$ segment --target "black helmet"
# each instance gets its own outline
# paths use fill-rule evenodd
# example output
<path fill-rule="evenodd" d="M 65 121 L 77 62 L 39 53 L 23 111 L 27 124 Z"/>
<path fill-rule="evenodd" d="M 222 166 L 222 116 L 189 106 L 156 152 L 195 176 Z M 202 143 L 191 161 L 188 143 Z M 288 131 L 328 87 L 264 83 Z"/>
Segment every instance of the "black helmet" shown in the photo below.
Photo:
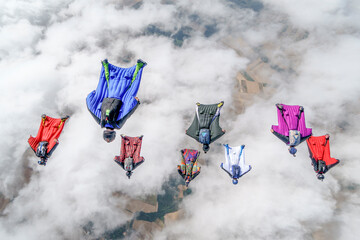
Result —
<path fill-rule="evenodd" d="M 319 180 L 323 181 L 325 177 L 324 176 L 323 174 L 318 174 L 317 177 Z"/>
<path fill-rule="evenodd" d="M 113 141 L 114 140 L 116 136 L 116 132 L 112 129 L 105 129 L 103 133 L 103 137 L 105 141 L 109 143 Z"/>
<path fill-rule="evenodd" d="M 208 144 L 203 144 L 203 149 L 206 154 L 207 150 L 208 152 L 210 148 Z"/>

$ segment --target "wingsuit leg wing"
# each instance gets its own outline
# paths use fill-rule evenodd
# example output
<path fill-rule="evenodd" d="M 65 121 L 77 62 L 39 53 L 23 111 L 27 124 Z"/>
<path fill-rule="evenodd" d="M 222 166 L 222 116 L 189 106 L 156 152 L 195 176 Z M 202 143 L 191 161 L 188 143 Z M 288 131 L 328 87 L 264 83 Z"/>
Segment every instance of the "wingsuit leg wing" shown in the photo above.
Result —
<path fill-rule="evenodd" d="M 138 162 L 134 163 L 134 169 L 141 165 L 143 162 L 144 164 L 144 159 L 142 156 Z"/>
<path fill-rule="evenodd" d="M 185 179 L 185 174 L 183 173 L 184 171 L 183 170 L 183 166 L 181 165 L 177 165 L 177 170 L 180 176 L 184 179 Z"/>
<path fill-rule="evenodd" d="M 228 177 L 232 178 L 232 174 L 225 168 L 224 169 L 224 164 L 222 163 L 221 162 L 220 167 L 230 176 Z"/>
<path fill-rule="evenodd" d="M 186 134 L 193 138 L 197 141 L 199 140 L 199 122 L 197 112 L 197 110 L 196 110 L 194 118 L 192 123 L 188 129 L 186 130 Z"/>
<path fill-rule="evenodd" d="M 121 157 L 119 156 L 115 156 L 114 161 L 120 166 L 124 169 L 124 161 L 121 161 Z"/>

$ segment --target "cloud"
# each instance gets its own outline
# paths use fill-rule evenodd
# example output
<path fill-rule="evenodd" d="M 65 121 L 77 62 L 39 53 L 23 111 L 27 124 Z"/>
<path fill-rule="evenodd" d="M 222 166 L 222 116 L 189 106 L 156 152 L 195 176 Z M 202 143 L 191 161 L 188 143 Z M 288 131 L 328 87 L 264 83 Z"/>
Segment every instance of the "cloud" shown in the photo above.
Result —
<path fill-rule="evenodd" d="M 324 234 L 326 226 L 334 224 L 332 228 L 339 238 L 352 238 L 350 233 L 357 233 L 356 224 L 347 224 L 349 218 L 356 219 L 359 179 L 356 173 L 359 168 L 356 144 L 360 139 L 352 133 L 359 129 L 359 96 L 358 69 L 359 27 L 355 22 L 359 8 L 354 1 L 332 1 L 326 5 L 317 2 L 309 12 L 307 3 L 264 1 L 263 6 L 253 0 L 246 6 L 233 1 L 199 1 L 190 5 L 180 1 L 64 1 L 49 3 L 39 0 L 35 4 L 25 1 L 15 3 L 5 2 L 1 5 L 0 37 L 0 89 L 6 89 L 0 97 L 2 105 L 0 152 L 1 181 L 0 192 L 12 202 L 6 207 L 0 220 L 0 237 L 6 239 L 42 239 L 50 234 L 54 239 L 83 238 L 85 226 L 91 223 L 94 237 L 123 224 L 131 218 L 125 210 L 126 199 L 121 193 L 136 198 L 161 192 L 162 185 L 174 172 L 180 157 L 179 150 L 183 148 L 199 148 L 198 144 L 183 133 L 192 121 L 196 102 L 207 103 L 226 101 L 222 111 L 221 126 L 228 131 L 219 141 L 233 145 L 246 144 L 246 160 L 254 169 L 235 185 L 218 166 L 223 159 L 223 148 L 214 144 L 210 152 L 201 156 L 206 162 L 201 173 L 191 184 L 192 194 L 186 197 L 181 204 L 185 217 L 157 232 L 155 238 L 195 239 L 210 238 L 288 239 L 291 234 L 293 239 L 315 238 L 316 234 Z M 138 96 L 142 104 L 119 132 L 132 136 L 144 135 L 142 153 L 146 162 L 134 172 L 131 181 L 111 159 L 120 152 L 119 137 L 112 145 L 102 141 L 102 131 L 90 116 L 85 105 L 85 97 L 96 87 L 101 66 L 100 61 L 105 58 L 115 65 L 129 67 L 140 57 L 147 62 Z M 299 153 L 295 159 L 288 154 L 285 146 L 270 134 L 269 127 L 277 122 L 274 104 L 278 102 L 304 105 L 308 127 L 313 127 L 315 135 L 331 134 L 332 155 L 342 160 L 341 164 L 330 171 L 323 183 L 317 180 L 310 164 L 305 143 L 299 147 Z M 274 94 L 264 98 L 256 97 L 241 115 L 235 115 L 233 95 L 236 84 L 235 75 L 258 57 L 266 57 L 274 71 L 267 75 L 270 85 L 277 86 Z M 71 114 L 60 138 L 60 145 L 45 168 L 36 165 L 36 157 L 28 152 L 27 137 L 36 134 L 42 112 L 54 117 Z M 237 42 L 238 37 L 247 43 L 247 50 L 241 47 L 242 54 L 228 46 L 229 42 Z M 28 166 L 33 170 L 30 179 L 22 177 Z"/>

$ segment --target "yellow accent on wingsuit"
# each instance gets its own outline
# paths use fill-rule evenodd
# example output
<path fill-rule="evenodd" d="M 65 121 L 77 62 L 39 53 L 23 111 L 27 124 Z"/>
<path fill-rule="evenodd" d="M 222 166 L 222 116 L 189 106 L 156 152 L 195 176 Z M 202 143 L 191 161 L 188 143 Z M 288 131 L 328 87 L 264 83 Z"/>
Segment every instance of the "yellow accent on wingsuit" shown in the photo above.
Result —
<path fill-rule="evenodd" d="M 43 126 L 45 126 L 46 116 L 42 118 L 42 122 Z"/>
<path fill-rule="evenodd" d="M 63 123 L 64 122 L 68 119 L 66 118 L 67 119 L 62 119 L 58 127 L 59 130 L 60 127 Z"/>

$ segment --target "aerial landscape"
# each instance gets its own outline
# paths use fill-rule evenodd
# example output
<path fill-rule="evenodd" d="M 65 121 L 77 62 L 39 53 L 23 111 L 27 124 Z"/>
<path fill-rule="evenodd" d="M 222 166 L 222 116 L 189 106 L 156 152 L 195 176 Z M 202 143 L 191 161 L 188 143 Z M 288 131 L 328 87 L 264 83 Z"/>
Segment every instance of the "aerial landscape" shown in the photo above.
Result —
<path fill-rule="evenodd" d="M 117 239 L 301 239 L 317 240 L 358 239 L 360 220 L 360 133 L 360 2 L 353 0 L 310 1 L 246 0 L 209 0 L 189 1 L 167 0 L 85 0 L 33 1 L 0 1 L 0 103 L 2 108 L 0 124 L 0 239 L 83 239 L 94 240 Z M 129 118 L 116 129 L 116 138 L 108 141 L 103 136 L 98 101 L 91 110 L 89 96 L 103 80 L 104 91 L 114 91 L 110 88 L 108 62 L 118 67 L 133 69 L 126 91 L 135 85 L 136 105 Z M 274 132 L 272 126 L 278 124 L 279 104 L 303 106 L 306 124 L 314 136 L 330 136 L 332 157 L 341 160 L 322 176 L 320 171 L 314 171 L 314 157 L 308 140 L 298 145 L 295 156 Z M 202 104 L 217 104 L 220 115 L 216 115 L 222 131 L 209 149 L 192 137 L 189 130 Z M 44 162 L 37 157 L 36 145 L 29 140 L 45 123 L 42 114 L 63 120 L 57 128 L 61 134 L 51 156 Z M 234 183 L 225 168 L 227 145 L 243 146 L 240 153 L 250 167 Z M 140 138 L 128 140 L 141 148 L 141 164 L 129 171 L 124 159 L 120 160 L 127 143 L 125 135 Z M 200 153 L 196 158 L 199 167 L 191 182 L 180 171 L 186 148 L 196 150 Z"/>

